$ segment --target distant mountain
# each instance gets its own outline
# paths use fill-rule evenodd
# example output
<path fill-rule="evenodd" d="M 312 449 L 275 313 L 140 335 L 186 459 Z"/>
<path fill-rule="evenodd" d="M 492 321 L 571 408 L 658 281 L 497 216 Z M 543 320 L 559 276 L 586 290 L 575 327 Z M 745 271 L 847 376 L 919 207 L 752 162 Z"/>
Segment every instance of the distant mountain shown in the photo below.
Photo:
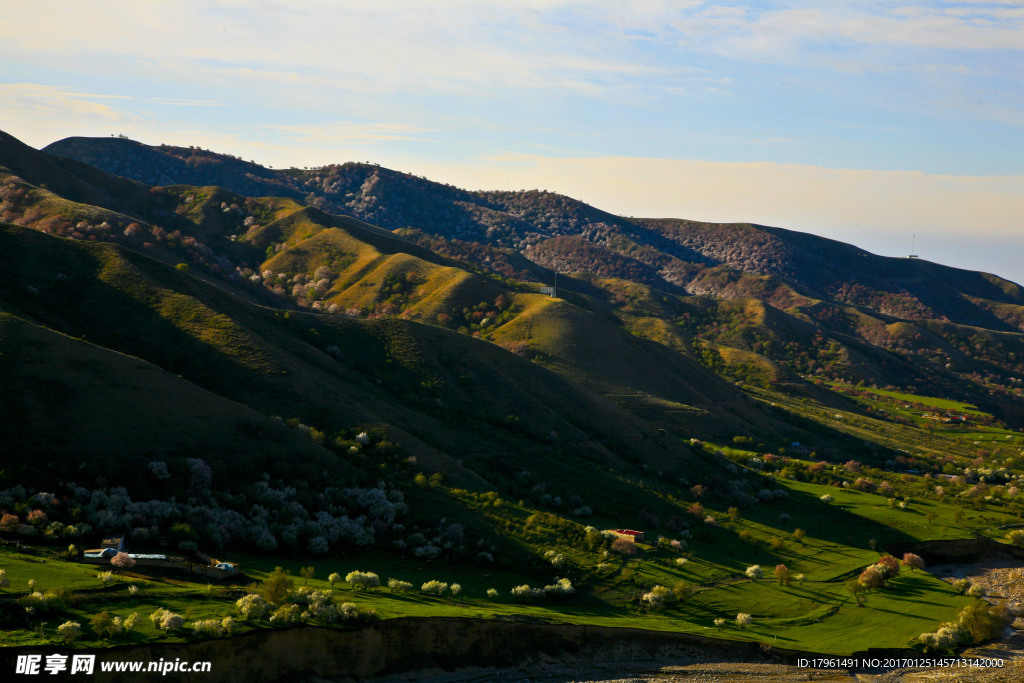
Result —
<path fill-rule="evenodd" d="M 818 458 L 842 464 L 853 458 L 890 471 L 908 464 L 937 473 L 970 466 L 969 447 L 920 432 L 849 397 L 855 383 L 963 400 L 993 414 L 992 424 L 1023 423 L 1024 315 L 1019 287 L 997 277 L 917 261 L 880 258 L 849 245 L 776 228 L 617 217 L 568 198 L 546 192 L 469 192 L 366 164 L 277 171 L 202 150 L 147 146 L 123 139 L 69 139 L 40 152 L 0 134 L 0 479 L 44 487 L 54 480 L 172 500 L 208 543 L 241 539 L 300 551 L 343 515 L 356 526 L 358 544 L 388 532 L 396 518 L 372 512 L 379 496 L 404 497 L 431 528 L 458 518 L 482 543 L 505 544 L 509 563 L 530 559 L 486 510 L 500 503 L 610 526 L 637 516 L 681 527 L 679 487 L 722 508 L 751 505 L 760 493 L 759 473 L 743 472 L 701 441 L 742 444 L 765 459 L 799 442 Z M 256 502 L 294 494 L 306 512 L 278 500 L 259 532 L 235 528 Z"/>
<path fill-rule="evenodd" d="M 553 284 L 555 271 L 562 274 L 561 290 L 585 296 L 591 309 L 598 305 L 628 328 L 663 344 L 669 339 L 687 354 L 702 343 L 718 350 L 718 361 L 734 379 L 779 381 L 781 367 L 805 377 L 838 378 L 941 392 L 984 403 L 996 411 L 1006 401 L 1015 402 L 1019 378 L 1024 376 L 1024 289 L 999 277 L 916 260 L 881 257 L 841 242 L 788 230 L 750 224 L 715 224 L 673 219 L 626 219 L 547 191 L 471 192 L 368 164 L 349 163 L 313 169 L 275 170 L 196 148 L 150 147 L 118 138 L 70 138 L 46 147 L 47 154 L 64 155 L 140 181 L 158 181 L 176 183 L 211 182 L 239 194 L 278 195 L 329 213 L 348 216 L 375 225 L 436 253 L 473 264 L 480 271 L 527 282 Z M 294 242 L 262 231 L 237 239 L 265 250 L 288 251 Z M 355 301 L 363 315 L 380 313 L 365 297 L 329 296 L 330 304 L 349 310 Z M 436 324 L 438 314 L 452 319 L 452 310 L 420 308 L 397 313 Z M 266 261 L 266 252 L 244 260 L 254 271 L 295 260 L 289 255 Z M 651 289 L 640 298 L 655 303 L 658 312 L 629 303 L 623 295 L 640 292 L 627 282 Z M 479 330 L 470 325 L 465 330 L 501 338 L 499 329 Z M 762 360 L 753 365 L 735 359 L 750 353 Z M 195 210 L 177 205 L 175 214 L 194 217 Z M 235 198 L 231 203 L 264 201 Z"/>
<path fill-rule="evenodd" d="M 352 217 L 332 215 L 285 198 L 249 198 L 218 187 L 173 186 L 152 188 L 28 148 L 7 137 L 0 161 L 1 216 L 36 230 L 0 226 L 0 306 L 5 322 L 0 358 L 8 362 L 6 401 L 0 403 L 5 447 L 58 464 L 88 453 L 126 473 L 139 458 L 200 453 L 223 469 L 242 467 L 253 456 L 265 462 L 281 450 L 328 459 L 318 466 L 351 480 L 369 476 L 364 464 L 347 459 L 331 464 L 329 442 L 299 439 L 272 418 L 293 419 L 344 441 L 349 430 L 378 425 L 428 472 L 439 472 L 474 488 L 488 488 L 495 457 L 535 469 L 566 459 L 608 463 L 644 463 L 670 471 L 705 467 L 677 440 L 666 440 L 660 429 L 716 431 L 725 435 L 763 425 L 780 433 L 791 428 L 767 414 L 691 355 L 629 333 L 595 287 L 578 281 L 559 299 L 499 278 Z M 105 407 L 103 421 L 88 414 L 95 402 Z M 195 422 L 202 413 L 224 415 L 224 420 Z M 10 365 L 30 349 L 29 362 Z M 44 392 L 40 373 L 52 376 Z"/>

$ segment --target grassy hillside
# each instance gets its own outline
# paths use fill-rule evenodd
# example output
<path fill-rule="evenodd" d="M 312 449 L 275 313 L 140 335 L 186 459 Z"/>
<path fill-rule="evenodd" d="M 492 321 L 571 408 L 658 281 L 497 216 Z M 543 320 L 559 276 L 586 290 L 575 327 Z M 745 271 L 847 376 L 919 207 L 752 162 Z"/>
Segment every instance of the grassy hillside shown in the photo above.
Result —
<path fill-rule="evenodd" d="M 837 654 L 873 647 L 906 647 L 972 602 L 945 583 L 908 566 L 865 594 L 856 578 L 887 549 L 921 541 L 1002 540 L 1024 511 L 1019 400 L 1024 336 L 1011 325 L 1021 294 L 1013 283 L 927 264 L 882 261 L 855 248 L 760 226 L 627 220 L 548 192 L 471 193 L 365 164 L 280 172 L 199 150 L 73 140 L 53 149 L 96 158 L 127 176 L 158 177 L 163 186 L 151 187 L 1 139 L 0 212 L 18 225 L 0 224 L 0 443 L 0 540 L 24 543 L 22 551 L 0 543 L 10 591 L 0 594 L 0 619 L 10 644 L 54 642 L 60 622 L 167 609 L 182 612 L 186 627 L 165 633 L 146 621 L 130 635 L 113 636 L 86 625 L 81 640 L 88 647 L 206 637 L 196 620 L 241 616 L 235 603 L 280 565 L 332 596 L 316 609 L 306 593 L 277 594 L 271 613 L 235 625 L 236 631 L 279 627 L 286 612 L 303 623 L 345 628 L 377 617 L 446 615 L 539 619 L 681 631 Z M 137 549 L 191 554 L 197 548 L 241 560 L 247 576 L 214 589 L 183 574 L 137 569 L 104 588 L 69 549 L 127 529 Z M 413 583 L 405 592 L 364 591 L 328 575 L 367 570 Z M 648 537 L 634 546 L 600 530 L 638 528 Z M 419 590 L 430 579 L 462 585 L 459 595 Z M 357 602 L 347 620 L 326 603 Z M 556 296 L 539 292 L 559 272 Z M 940 279 L 941 301 L 924 295 Z"/>

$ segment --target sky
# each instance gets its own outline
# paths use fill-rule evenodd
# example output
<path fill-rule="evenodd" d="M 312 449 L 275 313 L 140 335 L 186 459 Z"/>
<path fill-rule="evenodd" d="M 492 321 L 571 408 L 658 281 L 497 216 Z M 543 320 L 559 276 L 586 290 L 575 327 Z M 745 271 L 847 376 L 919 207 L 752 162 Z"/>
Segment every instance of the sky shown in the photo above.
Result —
<path fill-rule="evenodd" d="M 277 167 L 368 161 L 472 189 L 544 189 L 561 192 L 620 215 L 752 222 L 811 232 L 894 257 L 916 251 L 922 258 L 1024 280 L 1024 0 L 757 2 L 561 0 L 303 0 L 91 0 L 0 0 L 0 128 L 36 148 L 69 136 L 124 135 L 149 144 L 195 145 Z"/>

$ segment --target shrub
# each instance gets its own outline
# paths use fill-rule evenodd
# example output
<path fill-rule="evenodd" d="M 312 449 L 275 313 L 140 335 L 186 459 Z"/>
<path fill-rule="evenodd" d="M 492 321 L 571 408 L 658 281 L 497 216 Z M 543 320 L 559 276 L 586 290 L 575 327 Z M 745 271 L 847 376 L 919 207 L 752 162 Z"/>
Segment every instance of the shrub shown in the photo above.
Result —
<path fill-rule="evenodd" d="M 116 634 L 120 629 L 116 624 L 108 611 L 103 611 L 93 616 L 90 620 L 90 627 L 97 637 L 103 639 L 108 638 Z"/>
<path fill-rule="evenodd" d="M 17 601 L 24 606 L 27 611 L 45 613 L 56 610 L 63 610 L 65 606 L 65 598 L 67 593 L 67 589 L 60 587 L 54 587 L 44 592 L 34 591 Z"/>
<path fill-rule="evenodd" d="M 806 532 L 801 528 L 798 528 L 793 531 L 793 538 L 798 542 L 803 543 L 806 536 Z"/>
<path fill-rule="evenodd" d="M 763 578 L 763 571 L 760 565 L 754 565 L 748 567 L 745 571 L 746 576 L 752 580 L 756 581 Z"/>
<path fill-rule="evenodd" d="M 372 572 L 352 571 L 346 575 L 345 580 L 355 589 L 366 589 L 380 586 L 380 580 L 378 575 Z"/>
<path fill-rule="evenodd" d="M 972 585 L 969 579 L 963 578 L 957 580 L 952 583 L 953 587 L 960 595 L 966 594 Z"/>
<path fill-rule="evenodd" d="M 193 622 L 192 627 L 193 634 L 197 636 L 203 636 L 220 637 L 228 634 L 228 630 L 225 626 L 224 620 L 216 619 L 206 619 Z"/>
<path fill-rule="evenodd" d="M 486 592 L 487 597 L 492 600 L 496 600 L 499 596 L 499 591 L 494 588 L 489 588 Z"/>
<path fill-rule="evenodd" d="M 545 593 L 543 589 L 537 588 L 531 588 L 527 583 L 513 588 L 510 592 L 513 598 L 518 600 L 537 599 L 544 597 Z"/>
<path fill-rule="evenodd" d="M 552 566 L 559 568 L 563 567 L 566 562 L 566 557 L 564 554 L 558 553 L 552 550 L 550 550 L 545 553 L 545 557 L 551 562 Z"/>
<path fill-rule="evenodd" d="M 681 602 L 683 602 L 690 598 L 697 590 L 691 585 L 684 581 L 681 581 L 676 583 L 672 590 L 674 597 Z"/>
<path fill-rule="evenodd" d="M 1007 541 L 1013 545 L 1019 547 L 1024 547 L 1024 529 L 1016 529 L 1009 532 L 1006 536 Z"/>
<path fill-rule="evenodd" d="M 825 495 L 820 496 L 820 500 L 826 504 L 830 503 L 834 501 L 834 497 L 832 495 L 828 494 L 823 494 Z"/>
<path fill-rule="evenodd" d="M 636 543 L 631 540 L 619 537 L 616 537 L 611 544 L 611 550 L 618 553 L 628 556 L 634 556 L 638 551 Z"/>
<path fill-rule="evenodd" d="M 461 592 L 462 588 L 460 584 L 456 583 L 452 583 L 449 588 L 450 592 L 453 597 L 457 597 Z"/>
<path fill-rule="evenodd" d="M 726 618 L 715 618 L 713 623 L 716 629 L 720 630 L 724 627 L 727 622 Z"/>
<path fill-rule="evenodd" d="M 1001 637 L 1005 625 L 1009 619 L 1009 613 L 1004 607 L 992 605 L 982 600 L 976 600 L 961 611 L 958 620 L 958 625 L 969 634 L 973 643 L 978 643 Z"/>
<path fill-rule="evenodd" d="M 288 604 L 278 607 L 270 617 L 270 622 L 279 625 L 287 625 L 297 622 L 301 617 L 302 609 L 299 605 L 293 604 Z"/>
<path fill-rule="evenodd" d="M 101 572 L 95 576 L 101 581 L 101 583 L 105 586 L 112 582 L 114 578 L 112 572 L 108 571 L 106 572 Z"/>
<path fill-rule="evenodd" d="M 79 622 L 67 621 L 57 627 L 57 633 L 65 645 L 68 645 L 78 640 L 82 634 L 82 628 Z"/>
<path fill-rule="evenodd" d="M 926 651 L 942 651 L 951 650 L 969 639 L 969 634 L 958 624 L 947 623 L 942 625 L 935 633 L 925 633 L 920 635 L 918 640 L 924 645 Z"/>
<path fill-rule="evenodd" d="M 966 594 L 967 596 L 975 598 L 982 598 L 986 595 L 986 591 L 982 585 L 974 584 L 967 589 Z"/>
<path fill-rule="evenodd" d="M 567 596 L 572 594 L 576 591 L 568 578 L 561 578 L 556 580 L 554 584 L 543 587 L 545 594 L 559 596 Z"/>
<path fill-rule="evenodd" d="M 774 551 L 778 551 L 782 550 L 785 546 L 785 539 L 781 537 L 777 536 L 770 539 L 770 545 Z"/>

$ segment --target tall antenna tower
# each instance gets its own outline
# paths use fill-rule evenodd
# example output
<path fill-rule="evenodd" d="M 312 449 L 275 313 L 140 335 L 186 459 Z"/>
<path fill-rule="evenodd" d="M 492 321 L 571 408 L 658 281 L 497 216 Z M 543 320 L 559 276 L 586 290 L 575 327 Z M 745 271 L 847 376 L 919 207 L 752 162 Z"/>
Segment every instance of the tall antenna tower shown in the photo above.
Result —
<path fill-rule="evenodd" d="M 907 258 L 910 259 L 917 259 L 918 255 L 914 252 L 916 249 L 916 234 L 913 234 L 912 239 L 912 248 L 910 253 Z"/>

